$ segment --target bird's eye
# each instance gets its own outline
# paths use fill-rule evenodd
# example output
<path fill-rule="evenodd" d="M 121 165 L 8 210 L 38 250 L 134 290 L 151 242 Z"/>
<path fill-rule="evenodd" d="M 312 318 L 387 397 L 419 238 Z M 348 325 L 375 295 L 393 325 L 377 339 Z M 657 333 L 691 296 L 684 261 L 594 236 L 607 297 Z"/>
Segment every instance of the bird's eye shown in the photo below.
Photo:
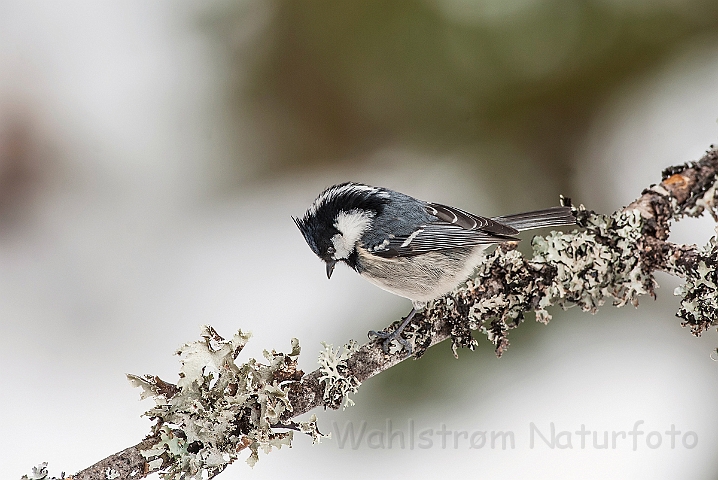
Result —
<path fill-rule="evenodd" d="M 334 247 L 333 246 L 329 246 L 331 247 L 328 247 L 327 252 L 329 255 L 333 255 L 336 251 Z"/>

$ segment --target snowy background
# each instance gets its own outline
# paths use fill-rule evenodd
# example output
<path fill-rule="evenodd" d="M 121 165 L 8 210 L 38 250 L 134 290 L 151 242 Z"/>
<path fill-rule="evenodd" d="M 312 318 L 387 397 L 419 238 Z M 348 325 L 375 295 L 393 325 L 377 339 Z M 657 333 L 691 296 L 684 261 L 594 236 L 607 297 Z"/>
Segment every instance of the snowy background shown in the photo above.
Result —
<path fill-rule="evenodd" d="M 140 415 L 150 406 L 125 379 L 125 373 L 152 373 L 172 382 L 179 367 L 173 350 L 196 337 L 206 322 L 228 337 L 240 327 L 255 334 L 242 355 L 260 357 L 262 349 L 288 350 L 291 336 L 301 340 L 300 368 L 313 371 L 321 340 L 338 345 L 384 327 L 410 309 L 409 302 L 375 288 L 346 269 L 338 269 L 330 282 L 292 222 L 327 185 L 350 179 L 385 186 L 489 216 L 554 205 L 560 192 L 600 212 L 611 212 L 632 200 L 668 166 L 698 159 L 718 138 L 718 5 L 714 2 L 646 2 L 523 0 L 519 2 L 442 0 L 406 3 L 238 2 L 53 2 L 0 0 L 0 363 L 4 366 L 0 381 L 0 471 L 14 479 L 46 460 L 52 474 L 72 473 L 141 440 L 151 423 Z M 318 413 L 320 428 L 335 437 L 313 447 L 309 438 L 297 437 L 293 448 L 265 454 L 253 470 L 239 460 L 223 477 L 276 478 L 290 468 L 300 478 L 394 478 L 399 475 L 481 475 L 485 478 L 715 478 L 718 473 L 717 363 L 709 358 L 718 341 L 713 330 L 697 340 L 675 318 L 677 281 L 659 273 L 658 301 L 644 299 L 639 309 L 605 307 L 596 315 L 556 311 L 548 327 L 529 321 L 510 335 L 511 347 L 499 361 L 484 338 L 477 352 L 462 351 L 455 361 L 447 344 L 434 347 L 419 362 L 409 361 L 363 384 L 350 410 Z M 514 432 L 515 448 L 468 448 L 468 440 L 449 436 L 445 449 L 436 435 L 431 449 L 371 448 L 388 423 L 406 436 L 426 430 Z M 614 448 L 596 449 L 589 435 L 582 450 L 577 430 L 612 432 L 630 430 L 642 420 L 636 451 L 629 436 Z M 677 223 L 672 240 L 704 244 L 714 231 L 711 218 Z M 530 424 L 546 435 L 552 422 L 559 431 L 572 431 L 572 449 L 551 449 L 539 439 L 530 447 Z M 354 449 L 336 439 L 352 424 L 357 432 L 365 421 L 365 434 Z M 649 431 L 661 432 L 662 444 L 653 450 L 645 442 Z M 683 432 L 670 447 L 670 425 Z"/>

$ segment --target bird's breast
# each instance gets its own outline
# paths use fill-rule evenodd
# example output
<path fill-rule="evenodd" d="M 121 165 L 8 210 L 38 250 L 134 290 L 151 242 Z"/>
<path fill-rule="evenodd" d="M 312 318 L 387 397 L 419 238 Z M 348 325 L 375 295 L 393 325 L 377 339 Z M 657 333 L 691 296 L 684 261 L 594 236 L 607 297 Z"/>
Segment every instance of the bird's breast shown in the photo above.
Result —
<path fill-rule="evenodd" d="M 386 258 L 375 256 L 362 247 L 357 247 L 356 269 L 363 277 L 383 289 L 416 302 L 426 302 L 442 296 L 451 291 L 462 282 L 466 280 L 483 258 L 482 252 L 486 247 L 479 246 L 431 252 L 414 256 Z"/>

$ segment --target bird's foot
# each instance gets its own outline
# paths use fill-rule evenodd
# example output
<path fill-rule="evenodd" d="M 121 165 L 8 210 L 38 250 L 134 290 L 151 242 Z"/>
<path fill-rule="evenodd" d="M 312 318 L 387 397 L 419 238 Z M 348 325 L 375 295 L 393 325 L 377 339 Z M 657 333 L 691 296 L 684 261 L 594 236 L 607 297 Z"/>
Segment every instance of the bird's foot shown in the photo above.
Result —
<path fill-rule="evenodd" d="M 385 354 L 389 354 L 389 349 L 392 341 L 396 340 L 401 346 L 400 352 L 406 350 L 408 355 L 412 355 L 412 348 L 409 342 L 401 336 L 400 330 L 395 330 L 394 332 L 388 333 L 384 331 L 374 331 L 372 330 L 368 332 L 368 337 L 372 340 L 378 340 L 382 342 L 382 348 Z"/>
<path fill-rule="evenodd" d="M 416 308 L 412 308 L 411 312 L 407 316 L 402 319 L 402 323 L 400 325 L 395 331 L 388 333 L 385 331 L 369 331 L 367 336 L 371 339 L 377 339 L 382 341 L 382 348 L 385 354 L 389 354 L 389 348 L 392 340 L 396 340 L 401 346 L 400 352 L 406 350 L 409 356 L 412 354 L 412 348 L 410 343 L 406 339 L 401 336 L 401 334 L 404 329 L 412 319 L 416 312 Z"/>

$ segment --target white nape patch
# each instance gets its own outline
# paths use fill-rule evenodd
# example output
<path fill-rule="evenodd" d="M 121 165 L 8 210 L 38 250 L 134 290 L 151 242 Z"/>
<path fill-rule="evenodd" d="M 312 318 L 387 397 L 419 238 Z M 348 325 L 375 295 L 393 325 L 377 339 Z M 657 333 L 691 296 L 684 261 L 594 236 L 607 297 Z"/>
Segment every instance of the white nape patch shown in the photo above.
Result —
<path fill-rule="evenodd" d="M 405 247 L 409 245 L 413 240 L 416 236 L 423 232 L 424 230 L 422 227 L 411 234 L 401 245 L 401 247 Z"/>
<path fill-rule="evenodd" d="M 355 249 L 356 244 L 364 232 L 371 225 L 374 213 L 355 209 L 350 211 L 341 211 L 337 216 L 335 220 L 334 226 L 340 233 L 333 236 L 331 240 L 336 251 L 334 257 L 335 260 L 346 259 Z"/>
<path fill-rule="evenodd" d="M 380 188 L 362 184 L 354 183 L 350 183 L 345 185 L 330 187 L 320 194 L 310 207 L 308 211 L 310 215 L 316 214 L 317 210 L 325 204 L 335 198 L 341 195 L 353 192 L 360 191 L 376 194 L 386 198 L 389 196 L 386 192 L 382 192 Z"/>

